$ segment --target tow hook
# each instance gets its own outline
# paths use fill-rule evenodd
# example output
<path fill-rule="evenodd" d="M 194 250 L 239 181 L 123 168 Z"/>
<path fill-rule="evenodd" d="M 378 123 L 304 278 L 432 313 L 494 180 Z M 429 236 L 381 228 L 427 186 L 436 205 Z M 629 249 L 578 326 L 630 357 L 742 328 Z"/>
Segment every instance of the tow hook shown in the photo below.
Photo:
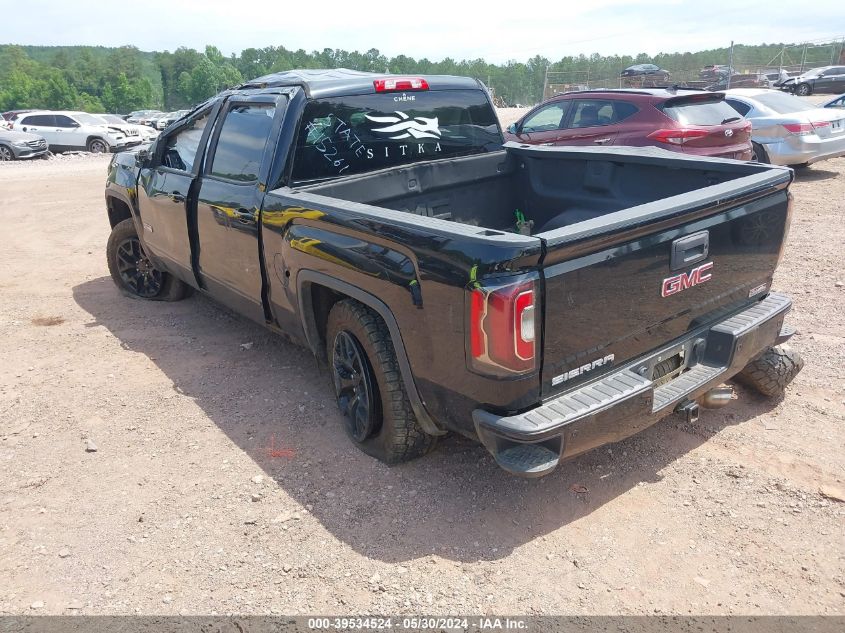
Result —
<path fill-rule="evenodd" d="M 687 423 L 694 424 L 699 420 L 699 412 L 700 408 L 698 403 L 694 401 L 683 401 L 676 407 L 675 412 L 683 414 L 685 416 Z"/>

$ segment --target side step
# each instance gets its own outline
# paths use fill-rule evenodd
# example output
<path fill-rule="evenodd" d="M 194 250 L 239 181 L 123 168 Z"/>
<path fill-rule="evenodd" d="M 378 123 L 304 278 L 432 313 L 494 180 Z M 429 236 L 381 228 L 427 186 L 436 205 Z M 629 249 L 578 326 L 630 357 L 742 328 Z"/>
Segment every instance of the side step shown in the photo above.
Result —
<path fill-rule="evenodd" d="M 560 460 L 560 454 L 541 444 L 516 444 L 498 452 L 494 456 L 498 465 L 505 470 L 513 474 L 529 478 L 540 477 L 549 473 L 556 468 Z"/>

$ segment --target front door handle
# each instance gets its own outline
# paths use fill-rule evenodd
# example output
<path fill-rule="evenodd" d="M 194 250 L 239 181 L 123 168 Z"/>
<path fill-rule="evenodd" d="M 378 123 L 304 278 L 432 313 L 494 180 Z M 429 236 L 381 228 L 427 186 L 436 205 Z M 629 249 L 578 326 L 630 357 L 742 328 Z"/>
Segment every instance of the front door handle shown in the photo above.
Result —
<path fill-rule="evenodd" d="M 175 203 L 181 203 L 185 202 L 185 198 L 184 195 L 177 191 L 173 191 L 168 197 Z"/>
<path fill-rule="evenodd" d="M 594 140 L 594 144 L 598 144 L 601 145 L 609 143 L 611 140 L 611 138 L 600 138 L 602 139 L 598 139 Z"/>

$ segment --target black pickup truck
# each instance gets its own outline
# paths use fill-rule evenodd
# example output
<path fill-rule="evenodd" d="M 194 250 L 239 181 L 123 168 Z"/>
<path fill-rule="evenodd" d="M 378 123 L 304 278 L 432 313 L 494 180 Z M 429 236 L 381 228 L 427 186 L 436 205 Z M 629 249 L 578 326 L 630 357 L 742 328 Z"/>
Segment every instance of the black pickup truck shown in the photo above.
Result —
<path fill-rule="evenodd" d="M 561 460 L 633 434 L 676 410 L 697 418 L 699 406 L 722 406 L 732 397 L 724 381 L 737 375 L 767 395 L 778 396 L 801 368 L 800 356 L 783 344 L 792 332 L 783 324 L 791 299 L 769 290 L 790 223 L 792 171 L 787 168 L 685 156 L 656 149 L 545 147 L 505 144 L 487 90 L 474 79 L 441 76 L 407 77 L 334 70 L 286 72 L 263 77 L 217 95 L 168 127 L 151 147 L 112 158 L 105 195 L 112 232 L 108 242 L 108 263 L 115 283 L 129 295 L 175 301 L 195 289 L 310 348 L 328 366 L 349 436 L 365 452 L 391 464 L 424 454 L 449 429 L 480 440 L 505 470 L 528 477 L 551 472 Z"/>

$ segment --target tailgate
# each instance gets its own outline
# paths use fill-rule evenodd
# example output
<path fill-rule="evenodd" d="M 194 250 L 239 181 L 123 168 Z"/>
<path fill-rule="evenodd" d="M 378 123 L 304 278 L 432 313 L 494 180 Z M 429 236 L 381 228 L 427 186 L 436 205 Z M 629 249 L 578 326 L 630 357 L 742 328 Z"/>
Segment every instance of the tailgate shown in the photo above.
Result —
<path fill-rule="evenodd" d="M 542 234 L 546 251 L 543 261 L 544 294 L 542 392 L 544 399 L 592 378 L 684 335 L 688 331 L 744 307 L 767 294 L 788 226 L 789 196 L 787 189 L 790 173 L 780 170 L 754 175 L 645 204 Z"/>

